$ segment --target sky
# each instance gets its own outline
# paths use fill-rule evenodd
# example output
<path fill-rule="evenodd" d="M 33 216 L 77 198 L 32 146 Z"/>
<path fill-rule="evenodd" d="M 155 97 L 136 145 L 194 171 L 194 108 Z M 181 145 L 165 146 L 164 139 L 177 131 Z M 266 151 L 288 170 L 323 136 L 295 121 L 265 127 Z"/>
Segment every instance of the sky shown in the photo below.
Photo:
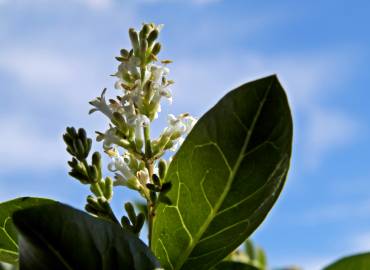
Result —
<path fill-rule="evenodd" d="M 86 114 L 90 108 L 88 101 L 99 95 L 104 87 L 108 87 L 108 95 L 115 95 L 113 73 L 118 65 L 115 59 L 120 49 L 129 47 L 127 32 L 128 27 L 139 27 L 143 21 L 165 24 L 160 38 L 164 48 L 160 55 L 164 59 L 172 59 L 171 76 L 176 82 L 173 88 L 174 104 L 163 109 L 162 119 L 168 113 L 188 112 L 199 118 L 228 91 L 245 82 L 276 73 L 287 91 L 292 110 L 294 122 L 294 142 L 291 169 L 284 189 L 278 201 L 265 221 L 252 236 L 256 243 L 265 249 L 271 266 L 297 265 L 309 270 L 318 269 L 344 255 L 370 250 L 370 132 L 369 128 L 370 116 L 370 47 L 369 18 L 370 6 L 369 1 L 295 1 L 203 0 L 32 0 L 0 0 L 0 202 L 20 196 L 36 196 L 53 198 L 79 208 L 83 207 L 88 188 L 68 177 L 67 156 L 61 136 L 66 126 L 85 127 L 91 137 L 96 130 L 104 131 L 107 124 L 102 116 Z M 122 202 L 134 199 L 133 193 L 120 188 L 115 194 L 114 207 L 122 215 Z M 94 149 L 100 149 L 101 145 L 95 142 Z"/>

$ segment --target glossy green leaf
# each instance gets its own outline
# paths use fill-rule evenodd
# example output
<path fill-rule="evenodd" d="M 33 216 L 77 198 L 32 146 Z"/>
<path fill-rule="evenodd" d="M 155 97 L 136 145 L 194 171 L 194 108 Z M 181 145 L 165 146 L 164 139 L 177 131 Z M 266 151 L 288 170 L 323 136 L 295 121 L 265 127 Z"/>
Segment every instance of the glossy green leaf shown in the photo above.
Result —
<path fill-rule="evenodd" d="M 20 270 L 69 270 L 73 269 L 106 270 L 116 269 L 151 270 L 159 266 L 158 262 L 147 246 L 138 238 L 133 234 L 123 230 L 120 226 L 111 222 L 95 218 L 83 212 L 59 203 L 42 206 L 19 211 L 13 215 L 14 223 L 20 233 Z"/>
<path fill-rule="evenodd" d="M 347 257 L 343 258 L 328 266 L 323 269 L 326 270 L 369 270 L 370 268 L 370 253 L 363 253 L 365 254 L 360 254 Z"/>
<path fill-rule="evenodd" d="M 30 207 L 52 202 L 52 201 L 47 199 L 26 197 L 22 197 L 6 202 L 0 203 L 0 260 L 12 264 L 16 264 L 18 261 L 18 234 L 16 230 L 11 217 L 14 212 L 18 210 L 24 209 Z"/>
<path fill-rule="evenodd" d="M 239 262 L 225 261 L 218 264 L 214 267 L 213 266 L 212 270 L 258 270 L 260 269 L 252 265 Z"/>
<path fill-rule="evenodd" d="M 199 120 L 173 159 L 168 170 L 165 181 L 171 181 L 173 186 L 168 195 L 174 205 L 168 206 L 163 204 L 159 205 L 154 223 L 152 239 L 152 249 L 165 269 L 209 269 L 239 246 L 262 222 L 278 197 L 285 181 L 290 162 L 292 138 L 292 119 L 286 95 L 276 76 L 271 76 L 245 84 L 230 92 Z"/>

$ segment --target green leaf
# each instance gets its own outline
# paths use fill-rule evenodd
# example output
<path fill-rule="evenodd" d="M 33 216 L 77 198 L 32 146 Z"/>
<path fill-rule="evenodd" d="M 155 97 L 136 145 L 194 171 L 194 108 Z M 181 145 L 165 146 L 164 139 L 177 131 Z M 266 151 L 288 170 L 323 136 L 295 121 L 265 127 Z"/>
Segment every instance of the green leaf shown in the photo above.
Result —
<path fill-rule="evenodd" d="M 14 212 L 18 210 L 23 209 L 30 207 L 52 202 L 51 200 L 39 198 L 22 197 L 6 202 L 0 203 L 0 260 L 12 264 L 18 263 L 18 234 L 16 230 L 11 217 Z"/>
<path fill-rule="evenodd" d="M 365 254 L 360 254 L 347 257 L 345 257 L 324 268 L 324 270 L 347 270 L 351 269 L 358 270 L 366 270 L 370 269 L 370 253 L 363 253 Z"/>
<path fill-rule="evenodd" d="M 121 227 L 114 223 L 100 219 L 95 218 L 83 212 L 59 203 L 42 206 L 19 211 L 13 215 L 14 223 L 20 233 L 20 270 L 49 269 L 58 270 L 84 269 L 95 270 L 125 269 L 142 270 L 152 269 L 159 267 L 159 263 L 151 252 L 143 242 L 133 234 L 123 230 Z"/>
<path fill-rule="evenodd" d="M 165 269 L 209 269 L 239 246 L 262 222 L 280 194 L 288 172 L 291 153 L 292 135 L 292 119 L 286 95 L 276 76 L 271 76 L 245 84 L 230 92 L 199 120 L 173 159 L 166 175 L 165 182 L 172 182 L 173 186 L 168 196 L 174 205 L 168 206 L 163 204 L 159 204 L 154 222 L 152 240 L 152 249 Z"/>
<path fill-rule="evenodd" d="M 212 270 L 258 270 L 260 269 L 252 265 L 238 262 L 226 261 L 225 261 L 218 264 L 214 267 L 213 266 Z"/>

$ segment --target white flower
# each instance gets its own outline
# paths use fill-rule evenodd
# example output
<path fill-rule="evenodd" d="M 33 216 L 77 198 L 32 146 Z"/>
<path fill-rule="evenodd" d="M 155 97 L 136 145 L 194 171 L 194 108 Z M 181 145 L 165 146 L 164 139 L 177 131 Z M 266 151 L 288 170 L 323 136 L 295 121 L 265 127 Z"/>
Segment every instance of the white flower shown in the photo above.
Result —
<path fill-rule="evenodd" d="M 117 155 L 112 157 L 112 163 L 111 161 L 108 165 L 108 169 L 113 172 L 115 172 L 119 171 L 126 180 L 135 176 L 128 164 L 129 162 L 129 157 L 127 156 L 123 156 Z"/>
<path fill-rule="evenodd" d="M 165 133 L 169 134 L 168 135 L 176 133 L 180 133 L 182 135 L 189 133 L 191 129 L 192 129 L 196 122 L 196 119 L 191 116 L 188 114 L 182 114 L 176 117 L 172 114 L 168 114 L 168 122 L 169 126 L 166 130 Z"/>
<path fill-rule="evenodd" d="M 95 108 L 90 110 L 89 113 L 90 114 L 97 111 L 100 111 L 110 119 L 112 118 L 114 110 L 113 109 L 110 105 L 108 105 L 105 99 L 105 93 L 107 89 L 105 88 L 102 92 L 101 96 L 89 102 L 91 105 L 95 107 Z"/>
<path fill-rule="evenodd" d="M 150 70 L 151 68 L 152 80 L 153 82 L 157 84 L 162 84 L 162 79 L 168 75 L 170 70 L 169 69 L 169 68 L 165 66 L 155 65 L 151 65 Z"/>
<path fill-rule="evenodd" d="M 136 174 L 137 177 L 139 181 L 142 185 L 147 185 L 145 184 L 150 183 L 149 178 L 149 174 L 147 169 L 146 168 L 143 170 L 139 170 Z"/>
<path fill-rule="evenodd" d="M 116 129 L 114 128 L 110 128 L 103 134 L 102 135 L 103 139 L 104 139 L 103 143 L 103 147 L 104 149 L 108 149 L 110 148 L 112 144 L 119 144 L 119 142 L 121 138 L 116 135 Z"/>

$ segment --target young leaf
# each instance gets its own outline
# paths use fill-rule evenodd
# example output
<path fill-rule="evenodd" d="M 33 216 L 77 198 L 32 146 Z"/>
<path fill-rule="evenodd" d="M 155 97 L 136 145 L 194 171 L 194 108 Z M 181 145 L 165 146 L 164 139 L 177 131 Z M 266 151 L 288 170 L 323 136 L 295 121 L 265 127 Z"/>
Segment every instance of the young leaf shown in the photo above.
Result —
<path fill-rule="evenodd" d="M 365 254 L 360 254 L 347 257 L 343 258 L 324 268 L 324 270 L 347 270 L 351 269 L 358 270 L 366 270 L 370 269 L 370 253 L 363 253 Z"/>
<path fill-rule="evenodd" d="M 39 198 L 22 197 L 10 201 L 4 202 L 0 204 L 0 261 L 6 262 L 12 264 L 18 263 L 18 235 L 12 220 L 12 215 L 15 211 L 26 208 L 52 202 L 51 200 Z"/>
<path fill-rule="evenodd" d="M 199 120 L 173 159 L 166 175 L 165 182 L 172 181 L 173 187 L 167 194 L 173 205 L 159 204 L 154 222 L 152 241 L 152 249 L 165 269 L 196 269 L 200 270 L 209 269 L 235 249 L 261 224 L 278 197 L 284 184 L 288 171 L 291 153 L 292 135 L 292 119 L 286 95 L 276 76 L 271 76 L 242 85 L 222 98 L 218 103 Z"/>
<path fill-rule="evenodd" d="M 54 204 L 26 209 L 26 210 L 17 211 L 13 216 L 14 223 L 20 233 L 20 270 L 48 269 L 60 270 L 83 269 L 96 270 L 107 269 L 124 269 L 143 270 L 152 269 L 159 267 L 159 263 L 146 245 L 133 234 L 126 231 L 116 224 L 105 220 L 95 218 L 83 212 L 59 203 Z"/>

